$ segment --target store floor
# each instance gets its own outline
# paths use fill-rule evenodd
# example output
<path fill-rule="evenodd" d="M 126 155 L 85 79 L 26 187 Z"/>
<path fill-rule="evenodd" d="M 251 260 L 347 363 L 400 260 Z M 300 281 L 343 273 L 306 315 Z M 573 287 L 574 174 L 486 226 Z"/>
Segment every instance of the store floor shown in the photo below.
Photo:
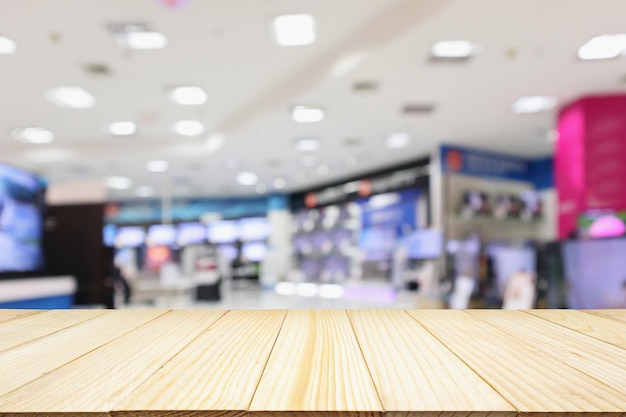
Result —
<path fill-rule="evenodd" d="M 340 287 L 343 294 L 332 293 L 322 297 L 318 292 L 324 292 L 321 287 L 316 289 L 316 294 L 302 295 L 294 294 L 282 295 L 273 290 L 264 289 L 254 286 L 232 285 L 226 283 L 221 286 L 221 301 L 197 301 L 188 296 L 184 297 L 178 296 L 174 297 L 165 295 L 156 297 L 151 302 L 132 303 L 126 308 L 165 308 L 182 309 L 189 308 L 212 309 L 356 309 L 361 308 L 394 309 L 441 308 L 440 302 L 420 296 L 417 292 L 403 291 L 395 291 L 387 283 L 372 283 L 352 284 Z"/>

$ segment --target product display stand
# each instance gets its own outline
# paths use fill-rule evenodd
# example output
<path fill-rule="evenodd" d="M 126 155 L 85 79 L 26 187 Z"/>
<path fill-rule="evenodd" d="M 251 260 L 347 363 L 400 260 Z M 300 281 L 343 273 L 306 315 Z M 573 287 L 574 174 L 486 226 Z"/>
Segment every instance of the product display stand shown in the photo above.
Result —
<path fill-rule="evenodd" d="M 34 311 L 0 310 L 0 416 L 131 416 L 380 417 L 488 416 L 493 417 L 537 416 L 624 417 L 626 401 L 626 310 L 571 311 L 563 310 L 510 311 L 484 310 L 270 310 L 248 311 L 197 310 L 191 311 L 144 310 Z"/>

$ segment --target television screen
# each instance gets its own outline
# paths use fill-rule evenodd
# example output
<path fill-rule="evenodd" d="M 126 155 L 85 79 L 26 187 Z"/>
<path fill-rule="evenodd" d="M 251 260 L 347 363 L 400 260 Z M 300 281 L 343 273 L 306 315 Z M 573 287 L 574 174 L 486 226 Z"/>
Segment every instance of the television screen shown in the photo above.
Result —
<path fill-rule="evenodd" d="M 396 232 L 395 228 L 378 228 L 375 227 L 362 230 L 359 240 L 359 245 L 367 261 L 382 261 L 390 259 L 396 242 Z"/>
<path fill-rule="evenodd" d="M 265 257 L 267 253 L 267 244 L 259 242 L 254 243 L 247 243 L 242 246 L 242 255 L 248 260 L 253 262 L 257 262 L 262 261 Z"/>
<path fill-rule="evenodd" d="M 115 245 L 115 241 L 117 230 L 117 226 L 112 224 L 108 224 L 103 227 L 103 241 L 104 245 L 108 247 L 112 247 Z"/>
<path fill-rule="evenodd" d="M 12 167 L 0 165 L 0 273 L 23 273 L 39 271 L 43 267 L 42 232 L 42 216 L 43 198 L 45 187 L 42 181 L 33 175 Z"/>
<path fill-rule="evenodd" d="M 181 246 L 185 246 L 195 244 L 203 243 L 206 237 L 207 230 L 205 226 L 201 223 L 182 223 L 178 225 L 177 236 L 177 243 Z"/>
<path fill-rule="evenodd" d="M 137 247 L 143 245 L 145 241 L 146 235 L 144 227 L 134 226 L 126 226 L 124 227 L 120 227 L 118 230 L 115 241 L 115 246 L 119 248 L 124 248 Z"/>
<path fill-rule="evenodd" d="M 235 221 L 219 221 L 209 225 L 207 233 L 208 240 L 212 243 L 232 243 L 236 241 L 239 236 L 237 224 Z"/>
<path fill-rule="evenodd" d="M 237 247 L 233 245 L 225 244 L 226 245 L 222 245 L 218 246 L 218 250 L 226 259 L 230 261 L 234 261 L 238 256 L 238 251 Z"/>
<path fill-rule="evenodd" d="M 407 245 L 408 257 L 412 259 L 430 259 L 437 258 L 441 255 L 443 244 L 442 235 L 439 231 L 427 229 L 417 230 L 408 237 L 406 244 Z"/>
<path fill-rule="evenodd" d="M 242 241 L 255 241 L 264 240 L 268 238 L 270 234 L 270 227 L 267 219 L 262 217 L 256 218 L 247 218 L 239 220 L 238 225 L 239 232 L 239 236 Z"/>
<path fill-rule="evenodd" d="M 176 228 L 172 225 L 153 225 L 149 227 L 146 241 L 148 245 L 172 245 L 175 243 L 176 233 Z"/>

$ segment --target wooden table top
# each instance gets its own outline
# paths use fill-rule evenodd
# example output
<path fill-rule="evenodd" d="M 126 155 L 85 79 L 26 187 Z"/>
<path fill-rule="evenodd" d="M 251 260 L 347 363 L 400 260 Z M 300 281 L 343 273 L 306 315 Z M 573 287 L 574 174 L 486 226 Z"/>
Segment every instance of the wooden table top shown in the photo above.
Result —
<path fill-rule="evenodd" d="M 464 310 L 294 310 L 222 311 L 108 310 L 40 311 L 0 310 L 0 416 L 151 416 L 356 417 L 468 417 L 510 417 L 532 413 L 532 417 L 558 416 L 626 416 L 626 310 L 571 311 L 559 310 L 510 311 Z"/>

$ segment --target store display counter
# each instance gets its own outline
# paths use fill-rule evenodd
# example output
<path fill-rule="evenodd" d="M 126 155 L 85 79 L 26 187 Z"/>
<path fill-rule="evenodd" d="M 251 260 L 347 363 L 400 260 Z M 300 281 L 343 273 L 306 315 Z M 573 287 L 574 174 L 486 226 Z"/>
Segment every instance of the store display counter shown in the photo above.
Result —
<path fill-rule="evenodd" d="M 626 408 L 626 310 L 577 311 L 549 310 L 522 311 L 376 310 L 294 310 L 224 311 L 104 310 L 48 311 L 0 310 L 0 416 L 204 416 L 309 417 L 334 416 L 364 417 L 461 416 L 480 415 L 493 417 L 523 414 L 566 416 L 624 416 Z"/>

